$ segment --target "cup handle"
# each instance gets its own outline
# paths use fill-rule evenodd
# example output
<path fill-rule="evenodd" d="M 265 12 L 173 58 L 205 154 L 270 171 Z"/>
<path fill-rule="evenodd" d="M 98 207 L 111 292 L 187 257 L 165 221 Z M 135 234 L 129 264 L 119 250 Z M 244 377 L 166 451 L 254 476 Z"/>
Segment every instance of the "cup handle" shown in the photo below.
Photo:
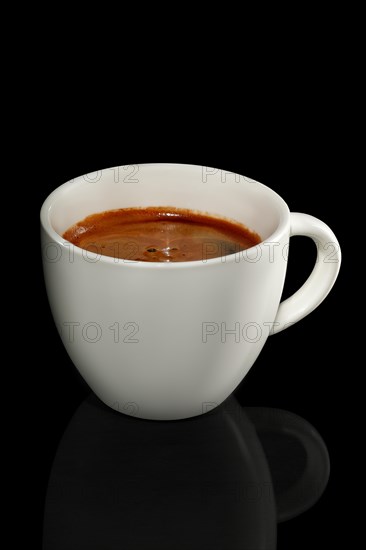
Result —
<path fill-rule="evenodd" d="M 332 231 L 325 223 L 314 217 L 306 214 L 298 213 L 290 213 L 290 236 L 294 236 L 298 235 L 310 237 L 314 241 L 317 246 L 317 258 L 316 263 L 312 272 L 300 289 L 287 299 L 280 303 L 276 318 L 273 327 L 273 334 L 281 331 L 305 317 L 321 303 L 330 291 L 337 277 L 340 268 L 341 258 L 340 246 L 337 239 Z"/>

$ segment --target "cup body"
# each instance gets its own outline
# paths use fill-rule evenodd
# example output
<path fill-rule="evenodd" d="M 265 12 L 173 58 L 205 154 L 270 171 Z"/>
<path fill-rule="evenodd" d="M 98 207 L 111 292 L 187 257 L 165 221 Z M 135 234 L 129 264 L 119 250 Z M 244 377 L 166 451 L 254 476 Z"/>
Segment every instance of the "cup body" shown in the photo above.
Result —
<path fill-rule="evenodd" d="M 41 227 L 45 282 L 54 319 L 70 358 L 91 388 L 104 403 L 120 412 L 148 419 L 178 419 L 199 415 L 226 399 L 246 375 L 258 356 L 272 328 L 280 302 L 286 271 L 290 229 L 290 214 L 286 204 L 274 191 L 259 183 L 239 175 L 199 166 L 171 164 L 145 164 L 137 166 L 119 167 L 80 177 L 59 187 L 46 199 L 41 212 Z M 263 241 L 257 246 L 242 252 L 207 260 L 175 263 L 153 263 L 118 260 L 75 247 L 61 237 L 69 226 L 90 214 L 106 210 L 140 206 L 171 206 L 202 211 L 241 222 L 261 235 Z"/>

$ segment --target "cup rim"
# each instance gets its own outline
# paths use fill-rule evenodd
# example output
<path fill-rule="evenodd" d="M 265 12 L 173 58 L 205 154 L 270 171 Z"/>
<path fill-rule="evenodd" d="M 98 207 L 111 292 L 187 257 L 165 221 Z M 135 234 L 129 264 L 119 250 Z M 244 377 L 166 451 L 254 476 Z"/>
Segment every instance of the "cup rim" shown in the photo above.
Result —
<path fill-rule="evenodd" d="M 124 266 L 129 267 L 136 267 L 144 269 L 179 269 L 197 267 L 203 265 L 215 265 L 223 263 L 222 256 L 204 260 L 193 260 L 182 262 L 149 262 L 120 259 L 109 256 L 101 255 L 98 259 L 98 263 L 100 262 L 118 267 Z M 57 243 L 63 249 L 70 245 L 60 234 L 53 229 L 50 219 L 50 211 L 55 201 L 60 194 L 69 188 L 77 185 L 83 181 L 84 173 L 70 181 L 65 182 L 52 191 L 43 202 L 40 213 L 40 217 L 41 225 L 51 240 Z M 256 245 L 244 250 L 247 252 L 260 246 L 267 242 L 278 242 L 281 238 L 287 226 L 290 212 L 288 206 L 281 196 L 272 189 L 264 184 L 253 179 L 245 176 L 247 181 L 260 187 L 275 200 L 280 208 L 280 219 L 278 225 L 273 233 Z M 202 168 L 202 165 L 179 163 L 167 163 L 139 163 L 138 165 L 148 166 L 187 167 Z M 225 263 L 235 262 L 237 253 L 225 255 Z M 84 250 L 74 244 L 73 252 L 78 256 L 82 256 Z M 102 170 L 111 170 L 125 166 L 124 164 L 104 169 Z M 244 176 L 233 171 L 232 175 Z M 214 169 L 213 167 L 205 167 Z"/>

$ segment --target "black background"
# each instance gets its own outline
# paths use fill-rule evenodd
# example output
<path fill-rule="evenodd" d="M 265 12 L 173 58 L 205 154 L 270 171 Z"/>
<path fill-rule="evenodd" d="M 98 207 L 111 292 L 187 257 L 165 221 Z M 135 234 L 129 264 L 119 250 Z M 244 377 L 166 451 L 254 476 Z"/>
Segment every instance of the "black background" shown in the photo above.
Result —
<path fill-rule="evenodd" d="M 43 125 L 39 153 L 42 168 L 35 171 L 37 183 L 35 187 L 39 208 L 49 193 L 59 185 L 76 176 L 112 166 L 148 162 L 171 162 L 196 164 L 216 167 L 246 175 L 269 186 L 282 196 L 292 210 L 311 214 L 325 221 L 334 231 L 343 247 L 344 263 L 335 286 L 325 301 L 317 310 L 293 327 L 269 339 L 256 363 L 235 393 L 243 405 L 277 407 L 297 413 L 315 426 L 326 442 L 331 459 L 331 478 L 326 492 L 314 508 L 298 518 L 279 526 L 278 549 L 308 548 L 317 540 L 317 547 L 330 547 L 342 537 L 341 517 L 348 480 L 345 472 L 343 431 L 340 437 L 340 427 L 346 424 L 344 403 L 347 399 L 347 382 L 339 356 L 349 344 L 350 322 L 346 310 L 346 282 L 349 268 L 345 221 L 340 213 L 344 207 L 344 199 L 336 188 L 345 180 L 340 161 L 342 147 L 338 140 L 338 127 L 329 112 L 319 117 L 308 110 L 294 116 L 288 110 L 286 120 L 278 112 L 275 118 L 249 125 L 246 116 L 228 113 L 219 120 L 214 115 L 185 119 L 173 113 L 170 123 L 162 122 L 151 104 L 150 114 L 124 116 L 124 110 L 111 121 L 109 113 L 102 113 L 96 122 L 92 114 L 66 121 L 61 117 L 53 117 Z M 38 315 L 42 325 L 32 328 L 34 352 L 39 359 L 39 367 L 31 377 L 31 384 L 36 388 L 33 408 L 36 412 L 37 440 L 37 531 L 41 533 L 42 513 L 48 477 L 57 445 L 73 413 L 89 391 L 68 358 L 53 323 L 44 288 L 39 254 L 36 298 Z M 312 243 L 304 238 L 293 238 L 291 244 L 291 252 L 285 294 L 289 295 L 300 286 L 312 269 L 315 253 Z"/>

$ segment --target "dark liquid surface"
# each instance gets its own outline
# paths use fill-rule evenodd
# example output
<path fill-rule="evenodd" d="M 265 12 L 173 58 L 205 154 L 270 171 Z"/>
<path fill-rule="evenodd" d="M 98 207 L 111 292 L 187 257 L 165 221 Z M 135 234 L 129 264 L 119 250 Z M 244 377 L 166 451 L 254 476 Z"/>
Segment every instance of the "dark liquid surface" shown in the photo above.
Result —
<path fill-rule="evenodd" d="M 150 207 L 146 208 L 131 208 L 112 210 L 94 214 L 75 224 L 64 233 L 63 237 L 75 245 L 88 251 L 92 254 L 99 254 L 127 260 L 151 262 L 180 262 L 210 259 L 236 253 L 256 245 L 261 241 L 260 236 L 239 223 L 189 210 L 170 207 Z"/>

